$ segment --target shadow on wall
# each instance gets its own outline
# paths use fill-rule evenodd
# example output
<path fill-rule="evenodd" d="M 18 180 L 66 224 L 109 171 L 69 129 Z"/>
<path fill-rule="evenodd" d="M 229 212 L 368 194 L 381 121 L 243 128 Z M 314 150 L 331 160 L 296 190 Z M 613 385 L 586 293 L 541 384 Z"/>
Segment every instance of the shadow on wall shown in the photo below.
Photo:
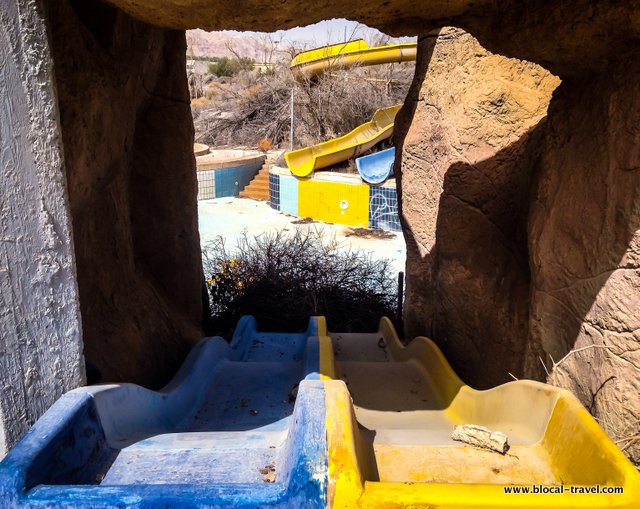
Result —
<path fill-rule="evenodd" d="M 429 85 L 424 84 L 432 58 L 436 59 L 434 72 L 452 79 L 445 62 L 450 55 L 478 48 L 484 52 L 476 61 L 463 60 L 470 73 L 497 69 L 504 74 L 514 71 L 512 62 L 484 51 L 469 35 L 457 30 L 443 29 L 438 36 L 431 35 L 420 39 L 417 74 L 406 102 L 410 107 L 402 111 L 397 122 L 401 148 L 395 169 L 400 180 L 401 210 L 407 246 L 407 304 L 404 318 L 408 337 L 427 335 L 437 341 L 462 378 L 475 387 L 486 388 L 511 380 L 510 373 L 519 378 L 523 373 L 527 342 L 529 295 L 529 269 L 526 231 L 530 178 L 545 119 L 534 114 L 541 108 L 536 104 L 527 118 L 532 127 L 522 129 L 521 109 L 510 109 L 508 93 L 522 93 L 503 85 L 495 95 L 492 84 L 478 96 L 454 98 L 466 102 L 463 120 L 443 95 L 437 96 L 442 85 L 432 77 Z M 502 138 L 488 148 L 481 141 L 464 147 L 453 123 L 475 121 L 479 110 L 490 127 L 473 131 L 472 136 L 490 136 L 497 119 L 506 118 L 515 124 L 514 131 L 521 133 L 519 137 L 506 130 Z M 464 87 L 450 93 L 469 94 Z M 484 158 L 476 156 L 479 150 L 492 156 Z M 494 146 L 505 145 L 496 152 Z"/>
<path fill-rule="evenodd" d="M 565 81 L 554 93 L 547 117 L 493 155 L 471 164 L 463 161 L 444 114 L 430 98 L 420 94 L 432 56 L 433 38 L 421 39 L 417 73 L 404 109 L 397 118 L 398 147 L 395 171 L 400 183 L 400 207 L 407 248 L 407 305 L 404 312 L 407 337 L 422 334 L 434 338 L 457 371 L 470 384 L 481 389 L 511 380 L 510 374 L 544 380 L 571 389 L 632 459 L 638 460 L 637 438 L 640 420 L 640 336 L 640 154 L 640 106 L 633 101 L 640 89 L 640 65 L 614 64 L 603 73 Z"/>
<path fill-rule="evenodd" d="M 494 157 L 476 164 L 456 163 L 450 166 L 444 177 L 436 222 L 436 241 L 431 250 L 432 260 L 430 290 L 433 296 L 431 334 L 440 339 L 442 346 L 456 359 L 455 364 L 473 385 L 484 389 L 511 380 L 510 373 L 517 377 L 522 377 L 527 349 L 530 274 L 528 263 L 527 236 L 528 188 L 532 167 L 532 148 L 538 145 L 544 121 Z M 489 177 L 501 168 L 509 168 L 504 180 Z"/>
<path fill-rule="evenodd" d="M 197 187 L 193 149 L 193 128 L 185 70 L 186 41 L 184 32 L 160 29 L 141 22 L 97 0 L 61 0 L 48 6 L 67 180 L 72 219 L 85 355 L 102 372 L 104 382 L 131 381 L 152 388 L 161 387 L 169 380 L 192 345 L 202 337 L 201 264 L 197 217 Z"/>
<path fill-rule="evenodd" d="M 529 376 L 546 377 L 540 358 L 550 373 L 549 382 L 571 389 L 635 463 L 640 464 L 640 312 L 640 108 L 636 99 L 640 91 L 640 64 L 627 61 L 613 64 L 601 73 L 563 84 L 554 95 L 542 155 L 538 162 L 529 218 L 529 242 L 532 283 L 529 342 L 531 351 L 526 371 Z"/>
<path fill-rule="evenodd" d="M 405 231 L 408 262 L 407 299 L 411 301 L 405 316 L 408 337 L 424 334 L 437 341 L 454 367 L 466 382 L 478 388 L 487 388 L 512 380 L 510 373 L 519 378 L 523 376 L 527 350 L 530 280 L 527 240 L 528 187 L 533 165 L 530 158 L 545 125 L 543 121 L 517 141 L 491 158 L 474 164 L 456 162 L 447 169 L 441 182 L 442 190 L 436 201 L 435 241 L 426 252 L 412 229 L 412 223 L 421 220 L 419 216 L 410 221 Z M 496 168 L 509 169 L 502 181 L 489 177 L 496 174 Z M 433 212 L 428 207 L 426 214 Z"/>

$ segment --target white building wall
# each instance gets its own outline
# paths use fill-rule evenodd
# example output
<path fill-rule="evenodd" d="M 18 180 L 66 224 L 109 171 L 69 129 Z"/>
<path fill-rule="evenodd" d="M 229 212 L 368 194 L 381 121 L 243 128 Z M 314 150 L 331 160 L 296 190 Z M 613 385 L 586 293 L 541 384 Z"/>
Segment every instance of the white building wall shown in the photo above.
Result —
<path fill-rule="evenodd" d="M 0 11 L 0 458 L 24 434 L 33 423 L 63 392 L 81 385 L 84 381 L 80 311 L 76 278 L 69 205 L 66 189 L 53 71 L 42 4 L 39 0 L 2 0 Z"/>

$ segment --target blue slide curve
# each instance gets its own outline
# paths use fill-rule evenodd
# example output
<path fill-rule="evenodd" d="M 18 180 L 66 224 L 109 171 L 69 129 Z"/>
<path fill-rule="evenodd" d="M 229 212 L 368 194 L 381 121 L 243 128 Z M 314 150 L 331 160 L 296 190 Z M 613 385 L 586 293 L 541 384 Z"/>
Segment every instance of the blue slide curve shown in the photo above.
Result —
<path fill-rule="evenodd" d="M 324 389 L 319 374 L 318 318 L 311 318 L 307 332 L 300 333 L 268 333 L 258 331 L 254 317 L 242 317 L 230 344 L 221 338 L 206 338 L 193 349 L 172 381 L 162 391 L 152 391 L 133 384 L 101 385 L 77 389 L 66 394 L 54 404 L 0 463 L 0 498 L 3 508 L 48 507 L 64 508 L 115 507 L 147 508 L 186 507 L 212 508 L 217 507 L 325 507 L 327 470 Z"/>
<path fill-rule="evenodd" d="M 361 177 L 365 181 L 371 184 L 379 184 L 385 181 L 389 176 L 393 174 L 393 166 L 395 158 L 395 146 L 382 151 L 356 158 L 356 166 Z"/>

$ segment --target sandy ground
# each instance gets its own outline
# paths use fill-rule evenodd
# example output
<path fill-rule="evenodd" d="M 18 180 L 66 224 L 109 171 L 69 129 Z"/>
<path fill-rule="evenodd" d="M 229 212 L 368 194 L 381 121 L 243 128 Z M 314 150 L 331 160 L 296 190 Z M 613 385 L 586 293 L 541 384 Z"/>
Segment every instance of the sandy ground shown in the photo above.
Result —
<path fill-rule="evenodd" d="M 357 250 L 369 253 L 376 259 L 388 258 L 395 272 L 404 271 L 406 253 L 404 240 L 400 232 L 384 232 L 390 238 L 367 238 L 353 235 L 354 228 L 342 225 L 314 222 L 303 224 L 293 224 L 301 219 L 272 209 L 264 202 L 241 198 L 218 198 L 198 201 L 200 235 L 203 248 L 219 235 L 223 237 L 229 247 L 233 247 L 238 236 L 246 230 L 249 235 L 255 235 L 282 230 L 293 233 L 297 229 L 319 228 L 329 238 L 334 235 L 341 249 Z"/>

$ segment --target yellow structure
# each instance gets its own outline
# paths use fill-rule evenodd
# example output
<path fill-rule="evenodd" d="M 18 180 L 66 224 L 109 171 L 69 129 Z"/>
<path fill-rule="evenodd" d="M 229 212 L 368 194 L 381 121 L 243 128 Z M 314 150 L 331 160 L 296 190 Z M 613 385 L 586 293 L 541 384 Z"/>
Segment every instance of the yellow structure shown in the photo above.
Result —
<path fill-rule="evenodd" d="M 401 104 L 381 109 L 376 111 L 371 121 L 365 123 L 343 136 L 319 144 L 285 153 L 285 159 L 288 167 L 295 176 L 302 177 L 310 175 L 314 170 L 328 167 L 353 157 L 359 156 L 381 141 L 390 137 L 393 131 L 395 116 L 402 106 Z"/>
<path fill-rule="evenodd" d="M 299 181 L 298 194 L 298 216 L 307 217 L 330 223 L 342 224 L 350 226 L 367 228 L 369 224 L 369 187 L 364 185 L 353 185 L 345 183 L 328 181 L 322 181 L 306 179 Z"/>
<path fill-rule="evenodd" d="M 371 47 L 362 39 L 349 42 L 327 46 L 299 53 L 291 62 L 290 67 L 295 77 L 309 76 L 309 77 L 320 74 L 334 68 L 348 68 L 357 66 L 372 65 L 410 61 L 416 61 L 417 43 L 406 43 Z"/>
<path fill-rule="evenodd" d="M 513 508 L 585 507 L 596 508 L 640 508 L 640 474 L 570 392 L 534 381 L 514 381 L 486 391 L 477 391 L 464 384 L 453 371 L 437 346 L 428 338 L 418 337 L 406 347 L 401 343 L 388 319 L 381 319 L 378 334 L 339 334 L 320 331 L 319 335 L 331 337 L 335 355 L 321 355 L 321 373 L 336 380 L 325 381 L 329 476 L 328 506 L 336 508 Z M 512 448 L 504 455 L 450 440 L 453 427 L 459 424 L 474 424 L 505 432 Z M 536 490 L 546 493 L 516 493 L 513 488 Z M 623 493 L 601 493 L 622 488 Z M 600 489 L 600 493 L 585 492 Z"/>

